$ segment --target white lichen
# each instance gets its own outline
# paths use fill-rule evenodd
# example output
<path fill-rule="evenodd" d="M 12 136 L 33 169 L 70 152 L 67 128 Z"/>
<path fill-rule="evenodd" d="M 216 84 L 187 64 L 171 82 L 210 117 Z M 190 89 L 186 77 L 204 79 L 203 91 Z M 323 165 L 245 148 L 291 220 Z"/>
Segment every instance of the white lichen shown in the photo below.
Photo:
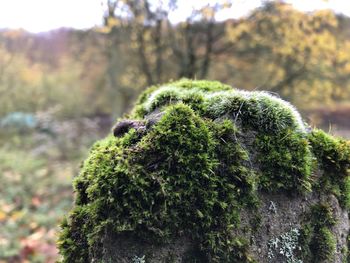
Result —
<path fill-rule="evenodd" d="M 144 255 L 141 257 L 139 257 L 135 255 L 132 259 L 132 263 L 145 263 L 146 262 L 145 259 L 145 255 Z"/>
<path fill-rule="evenodd" d="M 269 211 L 275 214 L 277 213 L 277 207 L 275 203 L 276 202 L 270 201 L 270 203 L 268 209 Z"/>
<path fill-rule="evenodd" d="M 299 260 L 295 254 L 296 252 L 301 250 L 301 248 L 298 242 L 300 234 L 300 230 L 297 228 L 292 228 L 291 230 L 285 233 L 284 233 L 278 237 L 269 240 L 268 245 L 268 258 L 270 261 L 278 255 L 279 255 L 279 258 L 283 258 L 285 261 L 283 262 L 290 263 L 303 263 L 303 262 L 300 258 Z"/>

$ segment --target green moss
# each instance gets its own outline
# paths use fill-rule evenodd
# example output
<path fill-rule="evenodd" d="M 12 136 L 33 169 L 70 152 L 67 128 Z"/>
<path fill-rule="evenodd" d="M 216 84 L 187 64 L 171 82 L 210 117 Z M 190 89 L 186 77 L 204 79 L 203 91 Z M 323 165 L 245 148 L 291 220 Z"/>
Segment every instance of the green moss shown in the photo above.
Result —
<path fill-rule="evenodd" d="M 321 191 L 331 193 L 337 197 L 341 203 L 341 205 L 349 209 L 350 207 L 350 142 L 342 139 L 333 137 L 320 130 L 315 129 L 309 136 L 309 138 L 312 148 L 312 150 L 317 159 L 319 165 L 324 174 L 318 181 L 317 188 Z"/>
<path fill-rule="evenodd" d="M 76 193 L 75 207 L 63 223 L 58 245 L 64 262 L 85 262 L 101 258 L 103 236 L 106 230 L 117 233 L 132 232 L 136 239 L 162 243 L 182 235 L 190 236 L 199 248 L 192 262 L 198 260 L 212 262 L 254 262 L 248 253 L 249 244 L 246 240 L 233 234 L 237 230 L 241 230 L 240 211 L 249 209 L 254 213 L 259 205 L 258 190 L 269 192 L 285 192 L 299 194 L 315 189 L 321 189 L 320 185 L 330 185 L 329 190 L 347 203 L 350 184 L 349 177 L 344 175 L 348 168 L 348 155 L 340 152 L 348 149 L 345 143 L 317 132 L 308 134 L 298 112 L 289 104 L 280 99 L 263 92 L 244 92 L 216 82 L 181 80 L 146 90 L 139 100 L 130 118 L 147 120 L 152 112 L 162 112 L 160 119 L 142 132 L 135 129 L 126 130 L 118 139 L 111 135 L 95 144 L 74 182 L 74 189 Z M 304 242 L 309 250 L 326 249 L 323 257 L 331 258 L 334 239 L 329 231 L 330 222 L 321 222 L 318 218 L 308 225 L 308 231 L 303 231 Z M 315 181 L 310 180 L 314 164 L 311 150 L 325 169 L 325 178 Z M 312 212 L 327 219 L 327 213 L 320 208 Z M 258 228 L 259 222 L 252 222 L 251 229 Z M 311 187 L 316 182 L 319 188 Z"/>
<path fill-rule="evenodd" d="M 239 203 L 242 206 L 253 208 L 258 206 L 258 201 L 256 193 L 258 180 L 256 172 L 250 166 L 250 157 L 248 151 L 244 149 L 242 144 L 238 140 L 241 136 L 241 134 L 232 122 L 228 120 L 224 120 L 221 122 L 210 122 L 209 126 L 213 134 L 215 146 L 215 157 L 218 161 L 217 174 L 220 179 L 220 188 L 227 189 L 227 192 L 222 193 L 223 197 L 229 203 L 234 201 L 228 199 L 232 196 L 232 192 L 236 192 L 237 196 L 235 198 Z M 221 206 L 226 206 L 231 204 L 223 205 Z"/>
<path fill-rule="evenodd" d="M 199 89 L 206 92 L 211 92 L 227 90 L 232 90 L 232 87 L 228 85 L 222 83 L 218 81 L 195 80 L 188 79 L 185 78 L 177 81 L 171 82 L 167 85 L 173 86 L 178 88 L 191 89 Z"/>
<path fill-rule="evenodd" d="M 303 261 L 304 262 L 312 262 L 313 253 L 310 248 L 310 245 L 312 241 L 314 228 L 313 227 L 310 222 L 308 222 L 303 225 L 300 232 L 299 240 L 298 242 L 301 248 L 300 253 L 300 257 Z"/>
<path fill-rule="evenodd" d="M 141 118 L 156 108 L 165 105 L 169 103 L 179 102 L 183 102 L 191 105 L 194 109 L 199 110 L 203 110 L 201 106 L 203 105 L 203 93 L 230 90 L 233 88 L 217 81 L 211 81 L 182 79 L 177 81 L 171 82 L 161 86 L 153 86 L 149 88 L 144 92 L 140 96 L 136 104 L 134 114 L 134 118 Z"/>
<path fill-rule="evenodd" d="M 214 119 L 223 116 L 232 116 L 235 122 L 243 126 L 263 133 L 276 134 L 289 128 L 290 129 L 305 132 L 304 124 L 298 112 L 288 103 L 265 92 L 256 91 L 252 92 L 248 92 L 239 90 L 233 90 L 227 91 L 218 92 L 206 95 L 205 107 L 204 115 Z"/>
<path fill-rule="evenodd" d="M 183 79 L 179 81 L 166 84 L 161 86 L 156 89 L 152 88 L 144 92 L 136 105 L 136 110 L 133 116 L 135 118 L 142 118 L 157 108 L 161 108 L 170 104 L 181 102 L 185 103 L 195 110 L 199 115 L 213 119 L 225 116 L 231 116 L 235 121 L 240 123 L 246 127 L 252 128 L 258 131 L 266 132 L 275 134 L 288 128 L 301 131 L 305 131 L 304 124 L 299 114 L 292 105 L 265 92 L 248 92 L 231 88 L 218 82 L 206 81 L 195 81 Z"/>
<path fill-rule="evenodd" d="M 302 252 L 301 250 L 302 257 L 305 262 L 316 262 L 314 263 L 325 261 L 332 262 L 336 249 L 336 240 L 334 235 L 331 231 L 332 226 L 336 225 L 336 221 L 334 218 L 332 209 L 327 203 L 321 203 L 316 205 L 312 206 L 310 213 L 307 217 L 308 222 L 304 225 L 300 239 L 299 243 L 301 244 Z"/>
<path fill-rule="evenodd" d="M 332 208 L 326 203 L 321 203 L 317 205 L 314 205 L 311 209 L 310 221 L 312 221 L 313 226 L 319 228 L 323 227 L 327 227 L 329 228 L 336 224 L 336 220 L 334 219 L 333 212 Z"/>
<path fill-rule="evenodd" d="M 58 245 L 60 249 L 65 257 L 64 262 L 69 262 L 69 258 L 74 259 L 74 262 L 81 263 L 88 262 L 88 253 L 81 248 L 88 248 L 87 236 L 88 232 L 85 232 L 83 226 L 85 226 L 87 218 L 86 216 L 88 215 L 83 207 L 77 206 L 71 213 L 68 220 L 64 219 L 61 225 L 62 230 L 58 241 Z"/>
<path fill-rule="evenodd" d="M 300 193 L 311 190 L 311 181 L 310 177 L 312 170 L 312 157 L 307 140 L 305 135 L 291 130 L 287 130 L 276 135 L 258 134 L 255 142 L 255 146 L 258 151 L 258 155 L 257 159 L 260 164 L 261 173 L 260 186 L 261 189 L 271 192 L 284 190 L 290 193 L 294 192 L 298 192 Z"/>
<path fill-rule="evenodd" d="M 311 244 L 312 249 L 314 252 L 314 262 L 320 262 L 326 260 L 329 262 L 332 262 L 336 249 L 336 241 L 334 236 L 332 232 L 327 227 L 323 227 L 319 229 L 318 229 L 314 236 L 314 237 Z"/>
<path fill-rule="evenodd" d="M 347 238 L 346 248 L 345 246 L 342 251 L 343 253 L 344 256 L 345 254 L 344 263 L 349 263 L 350 261 L 350 233 L 348 233 Z"/>
<path fill-rule="evenodd" d="M 195 114 L 193 110 L 184 104 L 178 104 L 169 108 L 156 126 L 140 140 L 133 140 L 138 137 L 132 129 L 121 138 L 109 137 L 95 145 L 74 184 L 77 195 L 76 204 L 84 209 L 84 213 L 78 211 L 70 216 L 68 223 L 64 224 L 59 244 L 61 253 L 68 259 L 81 258 L 91 258 L 100 252 L 92 250 L 99 243 L 104 227 L 112 227 L 115 232 L 134 231 L 141 237 L 154 238 L 155 242 L 176 236 L 183 230 L 191 231 L 187 233 L 200 243 L 203 250 L 213 259 L 219 261 L 223 254 L 229 259 L 237 256 L 237 251 L 243 261 L 243 247 L 237 243 L 237 249 L 232 249 L 232 240 L 229 231 L 239 224 L 239 208 L 255 205 L 255 190 L 254 173 L 244 165 L 248 157 L 244 149 L 232 140 L 232 132 L 235 128 L 231 122 L 215 123 L 206 124 L 204 120 Z M 65 244 L 68 233 L 77 239 L 70 243 L 75 245 L 73 250 Z M 89 218 L 88 222 L 81 221 L 78 228 L 73 227 L 75 221 L 79 221 L 81 217 Z M 89 254 L 76 255 L 75 251 L 87 251 L 86 246 L 91 248 Z M 241 201 L 246 199 L 247 205 Z M 217 158 L 222 158 L 221 163 Z"/>
<path fill-rule="evenodd" d="M 292 191 L 296 189 L 300 191 L 311 190 L 310 177 L 312 166 L 312 158 L 305 132 L 304 124 L 298 112 L 288 103 L 265 92 L 247 92 L 230 88 L 217 82 L 201 81 L 183 80 L 166 84 L 151 92 L 146 91 L 137 105 L 141 110 L 135 116 L 142 117 L 158 108 L 162 109 L 170 104 L 181 102 L 189 106 L 200 116 L 211 119 L 228 118 L 236 124 L 245 129 L 254 130 L 259 133 L 256 142 L 256 146 L 259 151 L 259 159 L 263 173 L 260 181 L 259 188 L 267 190 L 285 190 Z"/>

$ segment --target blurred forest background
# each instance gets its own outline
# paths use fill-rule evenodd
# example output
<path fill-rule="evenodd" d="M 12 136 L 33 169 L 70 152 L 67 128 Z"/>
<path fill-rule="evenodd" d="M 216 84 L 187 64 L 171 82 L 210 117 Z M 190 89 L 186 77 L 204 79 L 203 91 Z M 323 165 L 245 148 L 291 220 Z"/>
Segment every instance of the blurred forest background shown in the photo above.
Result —
<path fill-rule="evenodd" d="M 38 34 L 29 33 L 23 30 L 0 30 L 0 37 L 0 258 L 0 262 L 53 262 L 58 258 L 55 243 L 58 223 L 71 206 L 73 196 L 71 186 L 72 177 L 78 173 L 80 163 L 94 141 L 106 135 L 117 118 L 128 112 L 139 94 L 148 86 L 184 77 L 189 78 L 218 80 L 245 90 L 268 90 L 291 102 L 298 107 L 307 122 L 340 135 L 350 138 L 350 18 L 325 9 L 307 13 L 299 11 L 282 1 L 268 1 L 243 18 L 223 20 L 218 16 L 224 9 L 234 7 L 234 1 L 224 1 L 207 5 L 192 11 L 188 17 L 177 23 L 172 23 L 169 17 L 176 11 L 176 1 L 127 0 L 121 1 L 108 0 L 103 26 L 87 30 L 61 29 Z"/>

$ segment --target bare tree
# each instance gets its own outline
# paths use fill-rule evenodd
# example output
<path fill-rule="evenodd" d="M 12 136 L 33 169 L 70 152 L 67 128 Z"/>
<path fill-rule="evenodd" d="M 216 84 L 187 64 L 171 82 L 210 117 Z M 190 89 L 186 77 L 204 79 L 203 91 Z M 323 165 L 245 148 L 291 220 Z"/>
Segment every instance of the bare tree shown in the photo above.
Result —
<path fill-rule="evenodd" d="M 106 22 L 110 17 L 121 20 L 117 27 L 123 26 L 127 28 L 133 43 L 130 43 L 138 60 L 138 67 L 140 72 L 145 78 L 148 85 L 166 81 L 172 78 L 177 78 L 181 77 L 194 78 L 198 77 L 205 78 L 208 74 L 213 58 L 217 55 L 223 53 L 222 44 L 218 45 L 218 42 L 222 42 L 225 35 L 222 25 L 218 28 L 215 18 L 215 14 L 225 6 L 217 4 L 213 5 L 207 5 L 197 10 L 193 10 L 191 14 L 185 21 L 175 24 L 169 18 L 171 13 L 177 9 L 177 0 L 161 1 L 157 2 L 148 0 L 109 0 L 105 20 Z"/>

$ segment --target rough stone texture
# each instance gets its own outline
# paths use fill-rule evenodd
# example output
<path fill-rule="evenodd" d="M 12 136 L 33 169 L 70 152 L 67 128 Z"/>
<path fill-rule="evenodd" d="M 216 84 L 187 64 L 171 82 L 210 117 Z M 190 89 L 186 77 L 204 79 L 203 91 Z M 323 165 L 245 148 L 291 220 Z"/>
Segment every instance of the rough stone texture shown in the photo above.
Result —
<path fill-rule="evenodd" d="M 255 216 L 261 216 L 261 225 L 256 232 L 249 231 L 239 231 L 234 234 L 243 234 L 250 242 L 250 252 L 252 256 L 257 262 L 266 263 L 277 263 L 288 262 L 286 258 L 275 251 L 273 259 L 268 257 L 269 247 L 268 245 L 269 241 L 293 229 L 300 229 L 305 221 L 305 214 L 310 210 L 310 206 L 317 204 L 320 201 L 326 201 L 331 204 L 334 213 L 333 215 L 337 222 L 332 231 L 335 235 L 337 243 L 337 248 L 333 263 L 342 263 L 345 259 L 345 255 L 341 252 L 347 245 L 347 235 L 343 233 L 349 233 L 349 220 L 347 211 L 341 208 L 336 198 L 332 195 L 326 196 L 319 196 L 312 194 L 304 196 L 289 196 L 281 194 L 261 194 L 261 205 L 258 211 L 241 211 L 242 229 L 246 226 L 250 225 Z M 111 233 L 107 233 L 104 242 L 104 259 L 107 262 L 131 263 L 135 256 L 140 257 L 145 256 L 150 263 L 185 263 L 189 254 L 196 250 L 195 245 L 189 238 L 181 237 L 167 244 L 160 245 L 156 245 L 139 240 L 129 235 L 115 235 Z M 111 261 L 107 260 L 114 259 Z"/>
<path fill-rule="evenodd" d="M 316 204 L 320 201 L 329 201 L 334 211 L 334 217 L 337 221 L 337 224 L 333 227 L 332 231 L 335 235 L 337 242 L 337 250 L 333 263 L 339 263 L 344 262 L 345 256 L 340 251 L 347 246 L 347 236 L 343 234 L 349 232 L 349 220 L 347 211 L 341 209 L 337 200 L 334 196 L 316 196 L 311 194 L 303 197 L 297 196 L 293 197 L 280 194 L 262 194 L 261 196 L 262 204 L 257 213 L 261 215 L 261 226 L 256 233 L 246 233 L 246 237 L 250 237 L 251 243 L 251 251 L 258 263 L 259 262 L 270 262 L 272 263 L 287 262 L 285 257 L 280 255 L 278 251 L 274 251 L 274 257 L 269 259 L 268 254 L 269 248 L 268 244 L 270 240 L 280 236 L 285 233 L 289 232 L 292 229 L 300 229 L 305 222 L 305 214 L 309 212 L 311 206 Z M 255 215 L 253 215 L 246 212 L 242 214 L 242 221 L 249 225 L 249 220 Z"/>
<path fill-rule="evenodd" d="M 137 259 L 145 258 L 146 262 L 159 263 L 167 262 L 178 263 L 186 262 L 186 257 L 193 249 L 194 245 L 190 239 L 182 237 L 177 239 L 172 242 L 165 244 L 156 244 L 147 242 L 147 240 L 141 241 L 127 234 L 119 235 L 115 235 L 112 233 L 107 233 L 106 238 L 104 241 L 104 253 L 103 260 L 106 262 L 131 263 L 138 262 Z"/>

